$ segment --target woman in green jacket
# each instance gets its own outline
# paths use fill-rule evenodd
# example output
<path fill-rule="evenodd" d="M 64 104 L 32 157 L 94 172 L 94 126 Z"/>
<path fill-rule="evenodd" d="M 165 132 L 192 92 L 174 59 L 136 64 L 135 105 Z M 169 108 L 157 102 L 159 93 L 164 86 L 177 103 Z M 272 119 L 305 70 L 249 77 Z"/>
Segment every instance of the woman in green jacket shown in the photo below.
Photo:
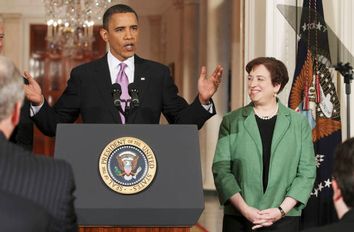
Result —
<path fill-rule="evenodd" d="M 276 96 L 284 87 L 288 81 L 288 73 L 284 64 L 275 58 L 261 57 L 253 60 L 247 64 L 246 69 L 248 76 L 248 93 L 251 100 L 250 104 L 225 115 L 220 126 L 219 136 L 212 168 L 215 183 L 220 201 L 224 206 L 223 231 L 249 231 L 253 229 L 280 231 L 298 231 L 301 211 L 305 206 L 312 190 L 316 173 L 315 159 L 311 133 L 311 129 L 305 117 L 283 105 Z"/>

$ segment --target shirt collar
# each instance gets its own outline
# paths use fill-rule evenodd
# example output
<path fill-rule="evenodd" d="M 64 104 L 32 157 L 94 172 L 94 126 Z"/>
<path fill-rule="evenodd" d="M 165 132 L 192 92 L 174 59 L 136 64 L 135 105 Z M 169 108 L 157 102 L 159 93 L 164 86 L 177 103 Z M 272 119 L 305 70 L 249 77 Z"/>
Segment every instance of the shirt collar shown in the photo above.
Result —
<path fill-rule="evenodd" d="M 119 60 L 114 56 L 113 55 L 109 50 L 107 56 L 109 66 L 110 70 L 112 67 L 113 69 L 118 67 L 119 64 L 123 62 Z M 128 68 L 133 68 L 134 66 L 134 56 L 132 56 L 127 59 L 123 61 L 124 63 L 128 65 Z"/>
<path fill-rule="evenodd" d="M 118 65 L 123 62 L 119 60 L 115 57 L 113 55 L 110 51 L 108 51 L 107 56 L 107 60 L 109 68 L 111 79 L 112 83 L 115 83 L 116 77 L 118 73 L 119 70 Z M 135 56 L 132 56 L 125 60 L 124 61 L 125 64 L 127 64 L 127 69 L 126 67 L 125 71 L 128 77 L 129 83 L 132 83 L 134 80 L 134 72 L 135 68 L 134 64 L 135 60 Z"/>

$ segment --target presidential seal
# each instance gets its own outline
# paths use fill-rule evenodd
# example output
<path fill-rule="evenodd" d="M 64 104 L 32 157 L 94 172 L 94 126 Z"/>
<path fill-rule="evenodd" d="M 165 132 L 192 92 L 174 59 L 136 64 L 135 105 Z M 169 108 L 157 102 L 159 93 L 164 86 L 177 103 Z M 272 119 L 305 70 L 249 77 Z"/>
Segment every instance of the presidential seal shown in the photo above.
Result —
<path fill-rule="evenodd" d="M 99 170 L 101 177 L 106 185 L 112 190 L 122 194 L 135 194 L 147 188 L 152 182 L 155 176 L 157 168 L 157 164 L 155 156 L 151 148 L 143 141 L 133 137 L 122 137 L 112 141 L 105 147 L 100 156 L 99 161 Z"/>

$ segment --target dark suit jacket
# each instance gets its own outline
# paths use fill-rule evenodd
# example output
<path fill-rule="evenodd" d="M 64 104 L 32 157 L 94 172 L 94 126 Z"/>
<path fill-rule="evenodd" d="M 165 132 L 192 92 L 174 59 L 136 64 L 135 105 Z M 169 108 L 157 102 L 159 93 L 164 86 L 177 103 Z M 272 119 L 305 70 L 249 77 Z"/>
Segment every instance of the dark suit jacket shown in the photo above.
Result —
<path fill-rule="evenodd" d="M 29 151 L 32 151 L 33 145 L 33 123 L 30 117 L 29 118 L 30 106 L 30 102 L 26 99 L 25 99 L 22 106 L 20 115 L 20 119 L 19 123 L 15 128 L 10 138 L 10 141 L 17 144 L 18 145 Z"/>
<path fill-rule="evenodd" d="M 303 231 L 310 232 L 349 232 L 354 231 L 354 210 L 352 209 L 351 209 L 342 217 L 343 218 L 336 223 L 320 227 L 309 229 Z"/>
<path fill-rule="evenodd" d="M 25 98 L 21 109 L 20 118 L 19 124 L 16 126 L 10 138 L 10 141 L 19 145 L 29 151 L 32 151 L 33 145 L 33 123 L 29 115 L 30 109 L 30 102 L 26 99 Z M 24 78 L 23 79 L 25 84 L 28 84 L 28 80 Z"/>
<path fill-rule="evenodd" d="M 0 189 L 7 192 L 11 193 L 32 201 L 46 209 L 52 219 L 48 231 L 77 231 L 77 226 L 74 205 L 74 199 L 73 192 L 75 188 L 72 170 L 69 164 L 62 160 L 56 160 L 42 156 L 35 156 L 18 146 L 7 141 L 3 133 L 0 132 Z"/>
<path fill-rule="evenodd" d="M 114 106 L 112 96 L 112 86 L 108 64 L 107 55 L 102 58 L 86 64 L 81 65 L 73 69 L 66 89 L 55 105 L 51 109 L 46 101 L 41 110 L 32 118 L 40 130 L 47 135 L 51 136 L 55 135 L 57 123 L 70 123 L 75 121 L 80 114 L 84 123 L 121 123 L 118 109 Z M 140 106 L 130 112 L 126 120 L 127 124 L 158 124 L 159 122 L 161 113 L 163 113 L 169 123 L 186 124 L 196 124 L 200 129 L 205 121 L 214 115 L 204 109 L 197 97 L 190 106 L 182 97 L 178 96 L 178 90 L 171 78 L 168 67 L 158 63 L 135 56 L 135 67 L 134 82 L 139 90 Z"/>
<path fill-rule="evenodd" d="M 49 229 L 49 225 L 50 217 L 46 210 L 42 207 L 34 203 L 30 200 L 0 190 L 0 221 L 1 231 L 12 232 L 45 232 Z"/>

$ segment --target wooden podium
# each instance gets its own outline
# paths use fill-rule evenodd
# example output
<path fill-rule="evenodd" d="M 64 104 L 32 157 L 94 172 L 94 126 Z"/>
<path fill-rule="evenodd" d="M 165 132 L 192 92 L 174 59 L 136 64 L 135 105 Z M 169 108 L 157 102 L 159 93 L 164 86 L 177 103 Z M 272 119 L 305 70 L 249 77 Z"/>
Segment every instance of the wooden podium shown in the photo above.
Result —
<path fill-rule="evenodd" d="M 184 228 L 168 227 L 129 227 L 115 228 L 95 227 L 80 227 L 79 232 L 190 232 L 190 228 L 188 227 Z"/>
<path fill-rule="evenodd" d="M 204 202 L 199 151 L 199 141 L 197 127 L 192 125 L 137 125 L 93 124 L 58 124 L 55 148 L 55 157 L 67 160 L 72 165 L 75 177 L 76 186 L 75 197 L 76 195 L 75 207 L 81 232 L 102 232 L 106 231 L 123 232 L 147 231 L 156 232 L 189 232 L 191 227 L 196 224 L 204 208 Z M 142 191 L 134 194 L 121 194 L 110 189 L 103 180 L 100 174 L 99 160 L 102 152 L 108 144 L 115 140 L 125 137 L 137 138 L 147 144 L 155 155 L 157 167 L 155 177 L 149 186 Z"/>
<path fill-rule="evenodd" d="M 112 228 L 106 228 L 100 227 L 102 228 L 96 227 L 80 227 L 80 228 L 79 232 L 189 232 L 190 230 L 190 228 L 182 228 L 164 227 L 132 227 Z"/>

